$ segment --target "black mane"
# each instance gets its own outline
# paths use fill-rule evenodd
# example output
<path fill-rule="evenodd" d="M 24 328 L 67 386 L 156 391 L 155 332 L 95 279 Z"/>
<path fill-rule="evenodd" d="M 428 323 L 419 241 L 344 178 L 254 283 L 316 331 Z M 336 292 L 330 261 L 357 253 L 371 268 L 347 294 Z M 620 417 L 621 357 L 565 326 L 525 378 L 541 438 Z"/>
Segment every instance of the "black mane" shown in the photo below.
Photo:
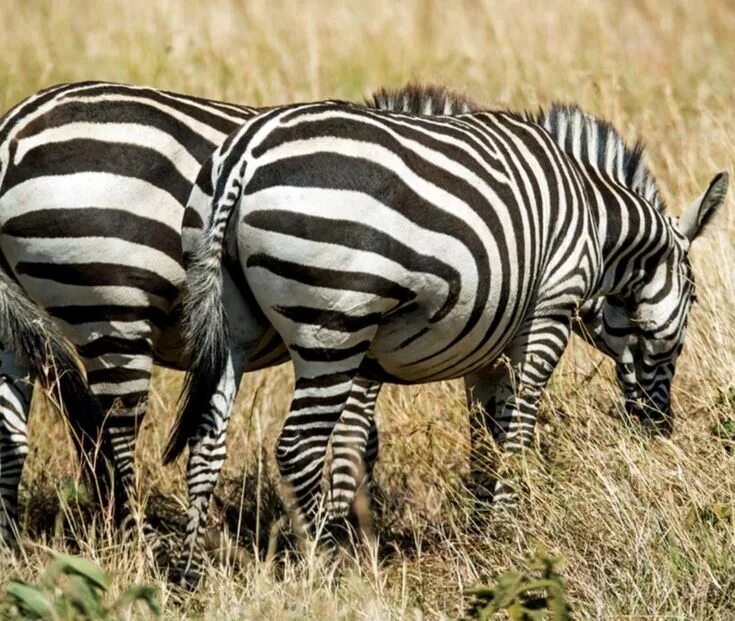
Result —
<path fill-rule="evenodd" d="M 366 100 L 365 104 L 369 107 L 390 111 L 426 115 L 446 115 L 450 116 L 483 110 L 485 108 L 466 96 L 443 86 L 433 85 L 410 84 L 398 89 L 381 89 L 373 93 L 371 97 Z"/>
<path fill-rule="evenodd" d="M 656 182 L 645 161 L 643 143 L 638 141 L 630 147 L 611 123 L 584 112 L 579 106 L 555 103 L 547 110 L 542 110 L 535 114 L 519 114 L 507 111 L 505 113 L 522 120 L 538 123 L 545 128 L 564 151 L 579 161 L 590 165 L 606 174 L 645 199 L 661 212 L 666 210 Z M 363 103 L 368 107 L 387 111 L 425 115 L 456 115 L 484 111 L 488 109 L 465 95 L 442 86 L 433 85 L 410 84 L 398 89 L 380 89 Z"/>
<path fill-rule="evenodd" d="M 606 173 L 629 189 L 643 197 L 661 212 L 666 210 L 656 182 L 645 161 L 644 154 L 644 147 L 641 141 L 637 141 L 632 147 L 627 144 L 615 128 L 608 122 L 586 113 L 577 106 L 554 103 L 550 108 L 535 115 L 529 115 L 529 119 L 543 126 L 569 155 Z"/>

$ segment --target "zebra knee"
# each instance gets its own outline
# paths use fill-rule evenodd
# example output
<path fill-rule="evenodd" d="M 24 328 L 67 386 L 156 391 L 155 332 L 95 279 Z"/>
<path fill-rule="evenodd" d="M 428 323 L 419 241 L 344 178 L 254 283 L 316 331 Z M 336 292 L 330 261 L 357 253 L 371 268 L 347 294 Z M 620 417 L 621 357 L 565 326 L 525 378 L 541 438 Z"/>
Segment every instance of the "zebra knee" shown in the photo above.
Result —
<path fill-rule="evenodd" d="M 312 437 L 307 433 L 301 433 L 297 430 L 284 430 L 278 438 L 275 453 L 277 463 L 282 476 L 290 476 L 296 473 L 304 473 L 313 471 L 317 465 L 323 463 L 326 450 L 326 441 L 322 441 L 322 437 Z"/>
<path fill-rule="evenodd" d="M 297 445 L 298 439 L 296 435 L 292 433 L 287 433 L 284 431 L 279 436 L 276 444 L 275 453 L 276 461 L 282 476 L 285 476 L 294 470 L 294 459 L 297 454 Z"/>

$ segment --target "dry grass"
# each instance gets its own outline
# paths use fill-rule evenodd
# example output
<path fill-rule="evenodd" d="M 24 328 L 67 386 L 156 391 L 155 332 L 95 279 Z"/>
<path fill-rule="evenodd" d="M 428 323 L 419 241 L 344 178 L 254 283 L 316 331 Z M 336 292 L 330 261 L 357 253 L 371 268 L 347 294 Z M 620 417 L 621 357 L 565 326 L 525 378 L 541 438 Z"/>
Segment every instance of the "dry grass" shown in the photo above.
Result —
<path fill-rule="evenodd" d="M 223 519 L 242 537 L 239 567 L 213 561 L 204 587 L 184 604 L 175 603 L 162 577 L 151 574 L 137 546 L 116 546 L 75 519 L 67 528 L 82 534 L 81 549 L 115 575 L 115 589 L 146 580 L 160 585 L 166 617 L 332 619 L 454 617 L 462 611 L 461 590 L 511 567 L 522 567 L 538 548 L 563 557 L 572 604 L 579 618 L 634 618 L 735 619 L 735 518 L 718 518 L 712 510 L 735 504 L 735 450 L 710 432 L 715 421 L 735 418 L 735 210 L 730 197 L 724 212 L 693 252 L 700 296 L 676 382 L 677 431 L 671 440 L 647 440 L 609 414 L 617 395 L 609 365 L 578 340 L 573 343 L 544 400 L 538 457 L 528 460 L 523 517 L 489 521 L 479 534 L 468 526 L 462 478 L 466 468 L 467 431 L 462 389 L 457 383 L 385 390 L 378 407 L 384 449 L 377 473 L 381 503 L 376 522 L 383 544 L 376 557 L 336 568 L 316 558 L 270 568 L 253 553 L 256 541 L 264 539 L 276 508 L 273 439 L 287 407 L 291 378 L 287 367 L 247 377 L 232 425 L 230 454 L 220 495 L 231 504 Z M 512 108 L 532 108 L 555 99 L 572 100 L 615 123 L 627 136 L 641 135 L 649 145 L 651 162 L 674 214 L 699 193 L 716 170 L 732 170 L 735 153 L 735 8 L 728 0 L 603 2 L 372 0 L 368 2 L 224 1 L 32 2 L 7 0 L 0 5 L 0 106 L 3 110 L 35 90 L 55 82 L 95 78 L 141 83 L 257 105 L 324 97 L 359 98 L 378 86 L 397 86 L 410 79 L 429 80 L 462 88 L 478 98 Z M 63 549 L 67 544 L 53 529 L 57 492 L 74 473 L 72 454 L 60 425 L 42 404 L 36 404 L 31 429 L 33 448 L 23 480 L 26 531 L 44 546 Z M 158 374 L 139 452 L 141 492 L 153 504 L 167 498 L 168 514 L 184 505 L 182 468 L 161 469 L 159 459 L 181 381 L 177 373 Z M 21 559 L 0 559 L 0 586 L 10 575 L 37 576 L 46 557 L 42 546 Z"/>

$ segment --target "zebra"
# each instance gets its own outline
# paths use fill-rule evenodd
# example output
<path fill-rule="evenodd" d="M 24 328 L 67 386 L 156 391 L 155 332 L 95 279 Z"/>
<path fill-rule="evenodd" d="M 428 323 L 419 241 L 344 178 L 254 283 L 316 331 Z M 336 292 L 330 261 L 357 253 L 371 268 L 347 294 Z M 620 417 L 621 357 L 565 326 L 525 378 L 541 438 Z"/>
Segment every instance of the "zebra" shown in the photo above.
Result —
<path fill-rule="evenodd" d="M 178 325 L 188 252 L 208 218 L 210 183 L 195 184 L 202 164 L 231 132 L 257 112 L 255 108 L 198 98 L 148 87 L 102 82 L 83 82 L 53 86 L 25 99 L 0 118 L 0 214 L 2 285 L 24 304 L 16 307 L 36 318 L 59 368 L 61 396 L 96 482 L 104 490 L 109 467 L 114 471 L 115 508 L 118 520 L 128 515 L 135 496 L 134 451 L 136 435 L 144 420 L 152 364 L 183 370 L 187 364 Z M 27 451 L 27 421 L 32 388 L 26 376 L 47 376 L 37 344 L 20 328 L 17 338 L 26 340 L 29 361 L 2 346 L 0 397 L 0 541 L 12 546 L 18 545 L 17 512 L 18 486 Z M 248 362 L 247 370 L 271 366 L 289 360 L 278 334 L 267 330 L 257 354 Z M 233 299 L 232 312 L 246 326 L 261 322 L 248 316 L 247 289 L 234 272 L 225 294 Z M 9 317 L 0 331 L 5 346 L 16 342 L 4 334 L 14 326 Z M 441 89 L 435 90 L 437 103 L 447 98 Z M 373 106 L 400 105 L 375 99 Z M 377 437 L 373 428 L 372 450 L 377 452 Z M 102 440 L 99 461 L 96 442 Z M 70 343 L 76 355 L 68 355 Z"/>
<path fill-rule="evenodd" d="M 671 423 L 670 389 L 695 290 L 688 254 L 691 243 L 726 199 L 728 173 L 720 173 L 678 219 L 668 216 L 658 186 L 645 161 L 641 142 L 630 148 L 612 126 L 574 106 L 555 104 L 535 115 L 478 109 L 446 115 L 400 113 L 337 102 L 317 102 L 270 109 L 248 120 L 219 147 L 202 171 L 214 188 L 210 221 L 192 256 L 184 315 L 190 359 L 182 406 L 164 459 L 171 461 L 187 446 L 201 453 L 199 469 L 212 462 L 196 448 L 211 427 L 226 427 L 233 372 L 250 353 L 232 347 L 232 321 L 222 303 L 222 256 L 237 251 L 241 272 L 269 325 L 277 329 L 294 362 L 295 386 L 291 407 L 277 442 L 276 455 L 293 521 L 302 533 L 313 534 L 323 501 L 320 483 L 328 440 L 347 442 L 332 463 L 328 513 L 339 518 L 351 501 L 364 454 L 367 420 L 351 399 L 356 385 L 370 391 L 384 382 L 410 384 L 464 377 L 472 417 L 471 430 L 494 438 L 504 455 L 512 455 L 532 444 L 539 400 L 574 328 L 591 335 L 593 344 L 614 358 L 627 408 L 664 434 Z M 494 500 L 501 504 L 513 495 L 504 477 L 485 472 Z M 215 477 L 224 456 L 219 453 L 208 475 Z"/>
<path fill-rule="evenodd" d="M 20 102 L 0 119 L 0 223 L 2 260 L 12 281 L 77 349 L 89 387 L 62 396 L 72 421 L 91 420 L 89 437 L 104 427 L 103 460 L 94 460 L 95 482 L 103 488 L 113 485 L 118 519 L 128 515 L 134 492 L 134 439 L 142 423 L 153 361 L 176 369 L 184 366 L 176 325 L 178 301 L 185 282 L 183 241 L 198 227 L 196 211 L 183 222 L 184 208 L 201 164 L 232 130 L 254 113 L 255 109 L 199 99 L 150 88 L 100 82 L 53 85 Z M 19 543 L 15 519 L 19 481 L 27 449 L 27 419 L 32 387 L 26 382 L 17 397 L 0 402 L 0 484 L 5 508 L 0 521 L 0 540 L 14 547 Z M 2 348 L 2 369 L 13 368 L 9 381 L 21 382 L 30 371 L 6 348 Z M 109 465 L 114 472 L 114 480 L 105 483 Z M 87 443 L 86 452 L 96 451 Z"/>

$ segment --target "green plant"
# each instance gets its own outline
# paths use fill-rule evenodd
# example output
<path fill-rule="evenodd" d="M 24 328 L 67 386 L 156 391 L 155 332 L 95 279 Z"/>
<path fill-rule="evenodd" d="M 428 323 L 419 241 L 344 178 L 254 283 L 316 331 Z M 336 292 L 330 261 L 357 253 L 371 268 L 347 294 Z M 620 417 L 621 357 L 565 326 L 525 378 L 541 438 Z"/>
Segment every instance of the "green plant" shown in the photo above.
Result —
<path fill-rule="evenodd" d="M 559 621 L 571 619 L 563 580 L 556 570 L 558 559 L 551 559 L 544 556 L 538 556 L 531 565 L 542 573 L 539 577 L 530 577 L 521 571 L 509 571 L 502 574 L 493 586 L 468 589 L 463 592 L 470 600 L 466 613 L 469 618 L 485 621 L 495 614 L 505 610 L 512 621 L 531 621 L 545 619 Z"/>
<path fill-rule="evenodd" d="M 733 448 L 735 445 L 735 419 L 725 414 L 722 414 L 711 428 L 711 432 L 723 445 L 727 452 L 732 452 Z M 735 407 L 735 397 L 733 397 L 733 407 Z"/>
<path fill-rule="evenodd" d="M 133 586 L 126 590 L 110 605 L 106 605 L 104 597 L 109 585 L 109 576 L 93 562 L 81 558 L 54 553 L 53 558 L 42 580 L 36 585 L 17 580 L 11 580 L 0 600 L 0 619 L 79 621 L 112 621 L 120 618 L 121 611 L 141 599 L 155 616 L 160 615 L 160 607 L 152 587 L 144 586 Z"/>

